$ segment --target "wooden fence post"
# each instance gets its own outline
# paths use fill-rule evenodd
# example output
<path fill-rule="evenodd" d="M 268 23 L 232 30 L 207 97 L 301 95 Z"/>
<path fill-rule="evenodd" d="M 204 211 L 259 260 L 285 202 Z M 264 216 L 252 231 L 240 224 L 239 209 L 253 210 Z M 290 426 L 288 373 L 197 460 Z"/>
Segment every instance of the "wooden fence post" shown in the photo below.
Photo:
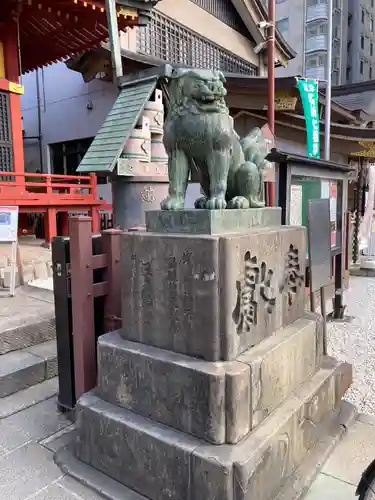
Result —
<path fill-rule="evenodd" d="M 71 286 L 73 329 L 75 383 L 76 400 L 83 394 L 92 389 L 96 384 L 96 343 L 94 313 L 93 266 L 92 233 L 91 229 L 92 219 L 86 216 L 74 216 L 69 219 L 70 239 L 71 273 Z"/>
<path fill-rule="evenodd" d="M 72 326 L 72 311 L 70 293 L 70 263 L 69 238 L 59 237 L 55 237 L 52 241 L 52 251 L 53 273 L 54 295 L 58 366 L 59 391 L 58 398 L 58 405 L 61 411 L 72 411 L 75 406 L 74 361 Z"/>
<path fill-rule="evenodd" d="M 107 281 L 108 293 L 105 299 L 105 320 L 104 324 L 105 328 L 105 332 L 113 331 L 121 327 L 121 264 L 120 260 L 121 246 L 121 237 L 122 231 L 117 229 L 102 230 L 103 247 L 103 251 L 107 256 L 107 266 L 105 272 L 105 280 Z"/>

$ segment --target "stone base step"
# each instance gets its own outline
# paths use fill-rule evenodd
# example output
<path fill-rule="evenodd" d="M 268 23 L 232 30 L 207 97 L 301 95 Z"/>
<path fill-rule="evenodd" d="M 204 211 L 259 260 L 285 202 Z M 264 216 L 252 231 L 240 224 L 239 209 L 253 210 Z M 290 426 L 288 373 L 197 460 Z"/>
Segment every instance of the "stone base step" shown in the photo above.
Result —
<path fill-rule="evenodd" d="M 300 466 L 294 471 L 281 490 L 273 500 L 302 500 L 319 472 L 337 444 L 343 437 L 355 418 L 355 408 L 350 404 L 344 401 L 339 412 L 333 412 L 333 417 L 327 426 L 327 432 L 307 454 Z M 74 446 L 68 446 L 58 450 L 55 456 L 55 461 L 62 471 L 109 500 L 148 500 L 144 497 L 76 458 Z"/>
<path fill-rule="evenodd" d="M 1 355 L 0 358 L 0 399 L 22 390 L 40 383 L 57 375 L 57 349 L 55 339 L 35 346 Z"/>
<path fill-rule="evenodd" d="M 98 396 L 104 400 L 156 421 L 215 444 L 236 444 L 259 424 L 295 390 L 306 380 L 314 374 L 321 364 L 323 356 L 322 330 L 315 314 L 300 319 L 268 338 L 233 361 L 219 362 L 209 362 L 123 339 L 118 331 L 101 336 L 98 342 Z"/>
<path fill-rule="evenodd" d="M 236 445 L 213 445 L 158 423 L 102 400 L 93 392 L 82 397 L 77 406 L 77 435 L 76 452 L 79 459 L 151 500 L 179 500 L 189 498 L 203 498 L 207 500 L 253 500 L 272 500 L 282 486 L 302 462 L 307 453 L 327 432 L 327 420 L 331 419 L 334 411 L 340 406 L 341 399 L 351 382 L 351 366 L 326 357 L 320 370 L 268 417 L 249 435 Z"/>

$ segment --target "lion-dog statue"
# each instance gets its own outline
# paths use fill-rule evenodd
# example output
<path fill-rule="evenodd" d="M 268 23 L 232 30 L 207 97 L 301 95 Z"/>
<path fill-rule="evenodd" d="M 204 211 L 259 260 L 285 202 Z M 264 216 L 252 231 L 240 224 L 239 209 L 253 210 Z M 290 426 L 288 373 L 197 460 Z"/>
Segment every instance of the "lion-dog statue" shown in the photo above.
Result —
<path fill-rule="evenodd" d="M 196 200 L 195 208 L 212 210 L 230 208 L 235 209 L 258 208 L 265 207 L 263 172 L 269 165 L 265 158 L 269 151 L 260 129 L 256 128 L 241 140 L 234 129 L 233 119 L 230 115 L 225 100 L 227 92 L 224 85 L 226 79 L 221 71 L 178 68 L 173 70 L 169 83 L 169 108 L 164 127 L 164 143 L 168 156 L 169 196 L 161 203 L 162 210 L 180 210 L 184 208 L 185 196 L 190 173 L 194 168 L 198 170 L 202 192 L 205 196 Z"/>

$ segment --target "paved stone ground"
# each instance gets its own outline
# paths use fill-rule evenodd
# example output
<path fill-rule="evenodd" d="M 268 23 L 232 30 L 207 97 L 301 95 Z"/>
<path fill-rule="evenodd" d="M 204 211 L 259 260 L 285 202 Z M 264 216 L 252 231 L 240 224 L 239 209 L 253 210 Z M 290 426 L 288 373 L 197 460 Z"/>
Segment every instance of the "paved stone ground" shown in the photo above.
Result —
<path fill-rule="evenodd" d="M 365 277 L 350 277 L 350 287 L 345 296 L 345 302 L 347 306 L 347 314 L 354 317 L 351 323 L 329 323 L 328 328 L 330 354 L 342 360 L 348 361 L 353 364 L 354 372 L 354 382 L 347 394 L 346 398 L 356 406 L 359 412 L 371 415 L 375 415 L 375 278 Z"/>
<path fill-rule="evenodd" d="M 0 419 L 0 500 L 104 500 L 104 498 L 71 478 L 64 475 L 53 461 L 53 453 L 62 446 L 66 446 L 73 437 L 73 427 L 70 421 L 57 411 L 55 396 L 23 410 Z M 315 481 L 305 500 L 355 500 L 355 490 L 362 473 L 375 456 L 375 419 L 361 414 L 338 446 Z"/>
<path fill-rule="evenodd" d="M 72 427 L 71 422 L 64 416 L 57 411 L 56 398 L 50 398 L 29 408 L 0 419 L 0 500 L 103 500 L 102 497 L 63 474 L 53 461 L 53 454 L 60 446 L 64 446 L 71 437 Z"/>
<path fill-rule="evenodd" d="M 338 445 L 313 484 L 305 500 L 354 500 L 359 498 L 355 496 L 356 488 L 363 472 L 366 468 L 375 458 L 375 418 L 363 414 L 358 416 L 357 420 L 339 445 Z"/>

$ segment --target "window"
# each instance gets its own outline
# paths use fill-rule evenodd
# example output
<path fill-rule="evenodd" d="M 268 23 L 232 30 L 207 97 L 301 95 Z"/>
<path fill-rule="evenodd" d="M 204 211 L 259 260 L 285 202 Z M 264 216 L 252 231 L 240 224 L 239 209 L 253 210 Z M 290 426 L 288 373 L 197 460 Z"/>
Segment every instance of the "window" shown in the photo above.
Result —
<path fill-rule="evenodd" d="M 308 58 L 306 61 L 306 68 L 309 69 L 317 67 L 318 63 L 318 59 L 316 58 Z"/>
<path fill-rule="evenodd" d="M 306 68 L 309 69 L 317 67 L 325 67 L 327 59 L 326 55 L 312 55 L 314 56 L 307 57 L 306 60 Z"/>
<path fill-rule="evenodd" d="M 370 22 L 370 31 L 373 32 L 374 30 L 374 20 L 372 16 L 371 15 Z"/>
<path fill-rule="evenodd" d="M 313 37 L 318 35 L 318 27 L 316 26 L 309 26 L 307 30 L 307 36 L 309 37 Z"/>
<path fill-rule="evenodd" d="M 372 71 L 372 67 L 370 65 L 369 70 L 369 78 L 371 81 L 373 73 Z"/>
<path fill-rule="evenodd" d="M 65 175 L 75 175 L 76 170 L 87 151 L 93 140 L 93 138 L 85 138 L 87 139 L 82 139 L 52 144 L 50 145 L 51 155 L 52 171 L 54 174 Z"/>
<path fill-rule="evenodd" d="M 13 171 L 13 154 L 12 137 L 10 123 L 10 108 L 9 93 L 0 91 L 0 170 L 9 172 Z M 2 177 L 1 180 L 7 180 L 7 177 Z"/>
<path fill-rule="evenodd" d="M 280 20 L 276 22 L 276 26 L 281 33 L 283 34 L 289 31 L 289 18 L 285 17 L 287 18 L 280 19 Z"/>
<path fill-rule="evenodd" d="M 308 0 L 307 3 L 307 5 L 308 7 L 317 5 L 322 4 L 323 4 L 327 5 L 328 1 L 329 0 Z"/>
<path fill-rule="evenodd" d="M 364 62 L 362 59 L 360 62 L 360 74 L 363 74 L 364 70 Z"/>
<path fill-rule="evenodd" d="M 326 67 L 327 60 L 327 56 L 325 55 L 321 55 L 320 57 L 319 55 L 318 64 L 319 66 L 323 66 Z"/>
<path fill-rule="evenodd" d="M 365 12 L 362 8 L 361 15 L 361 21 L 363 25 L 365 22 Z"/>
<path fill-rule="evenodd" d="M 370 42 L 370 56 L 373 56 L 373 42 Z"/>
<path fill-rule="evenodd" d="M 351 68 L 349 65 L 346 69 L 346 78 L 347 82 L 350 82 L 351 78 Z"/>
<path fill-rule="evenodd" d="M 364 49 L 364 37 L 362 34 L 361 39 L 360 46 L 361 44 L 361 49 Z"/>
<path fill-rule="evenodd" d="M 328 32 L 328 24 L 326 23 L 322 23 L 320 24 L 316 24 L 308 25 L 307 30 L 307 35 L 308 37 L 312 37 L 320 35 L 326 35 Z"/>

